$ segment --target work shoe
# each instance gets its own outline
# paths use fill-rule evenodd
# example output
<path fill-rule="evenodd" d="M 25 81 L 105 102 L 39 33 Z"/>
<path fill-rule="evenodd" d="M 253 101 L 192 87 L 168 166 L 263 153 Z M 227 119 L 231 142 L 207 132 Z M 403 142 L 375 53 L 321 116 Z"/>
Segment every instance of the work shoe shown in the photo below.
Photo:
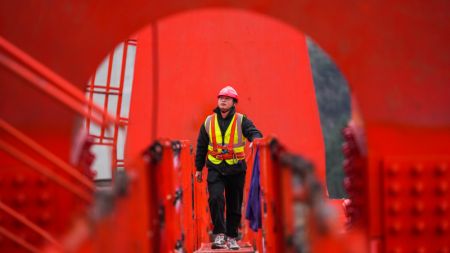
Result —
<path fill-rule="evenodd" d="M 212 244 L 212 249 L 226 249 L 227 247 L 225 239 L 225 235 L 223 234 L 217 234 L 213 243 Z"/>
<path fill-rule="evenodd" d="M 240 247 L 237 242 L 235 238 L 228 238 L 228 248 L 232 250 L 239 250 L 240 248 Z"/>

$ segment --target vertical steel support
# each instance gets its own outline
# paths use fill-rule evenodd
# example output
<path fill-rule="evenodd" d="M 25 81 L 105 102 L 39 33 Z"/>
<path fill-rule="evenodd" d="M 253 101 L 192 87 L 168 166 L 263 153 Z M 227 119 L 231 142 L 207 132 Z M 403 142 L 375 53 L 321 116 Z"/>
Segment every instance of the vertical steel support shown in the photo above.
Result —
<path fill-rule="evenodd" d="M 125 129 L 128 124 L 128 118 L 124 117 L 121 117 L 122 110 L 123 92 L 125 80 L 125 73 L 127 70 L 126 66 L 129 46 L 136 46 L 136 39 L 129 39 L 123 42 L 123 49 L 121 58 L 122 62 L 120 69 L 120 78 L 118 87 L 111 87 L 112 83 L 111 83 L 113 71 L 114 51 L 107 57 L 107 69 L 106 84 L 96 84 L 96 80 L 97 70 L 92 76 L 89 83 L 86 88 L 90 102 L 93 102 L 93 94 L 100 94 L 104 96 L 103 106 L 103 110 L 107 111 L 112 108 L 110 101 L 110 96 L 117 96 L 117 104 L 115 108 L 115 115 L 119 122 L 112 126 L 112 131 L 111 136 L 106 136 L 106 134 L 110 129 L 104 126 L 100 126 L 100 134 L 96 135 L 92 134 L 90 124 L 91 122 L 89 118 L 86 119 L 86 127 L 89 135 L 95 139 L 94 145 L 103 145 L 110 146 L 112 150 L 111 154 L 112 156 L 112 169 L 111 174 L 113 179 L 116 172 L 117 168 L 125 166 L 124 159 L 117 159 L 118 143 L 118 137 L 120 128 Z M 91 107 L 88 107 L 88 112 L 91 113 Z"/>

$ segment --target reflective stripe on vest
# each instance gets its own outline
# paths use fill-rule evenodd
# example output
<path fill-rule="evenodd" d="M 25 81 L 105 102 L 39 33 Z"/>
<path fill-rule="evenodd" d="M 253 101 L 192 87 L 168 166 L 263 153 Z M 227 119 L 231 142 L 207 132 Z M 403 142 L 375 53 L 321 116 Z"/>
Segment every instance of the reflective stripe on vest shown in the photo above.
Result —
<path fill-rule="evenodd" d="M 214 164 L 220 164 L 224 160 L 231 165 L 236 164 L 240 160 L 245 159 L 245 155 L 244 151 L 245 143 L 242 132 L 242 125 L 243 115 L 239 113 L 235 113 L 225 133 L 225 137 L 223 138 L 218 121 L 216 114 L 210 115 L 206 118 L 205 123 L 205 128 L 209 136 L 208 155 L 208 159 Z M 230 142 L 230 139 L 234 141 Z"/>

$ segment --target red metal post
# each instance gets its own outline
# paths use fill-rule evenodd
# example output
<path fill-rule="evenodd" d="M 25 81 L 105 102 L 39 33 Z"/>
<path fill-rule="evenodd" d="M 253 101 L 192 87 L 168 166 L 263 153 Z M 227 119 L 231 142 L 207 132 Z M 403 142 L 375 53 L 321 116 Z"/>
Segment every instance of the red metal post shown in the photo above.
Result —
<path fill-rule="evenodd" d="M 93 92 L 90 92 L 89 95 L 89 99 L 88 101 L 92 103 L 88 104 L 88 117 L 86 117 L 86 125 L 87 133 L 91 132 L 90 131 L 90 129 L 92 110 L 92 106 L 94 105 L 93 100 Z M 90 79 L 90 86 L 89 84 L 90 90 L 92 90 L 94 89 L 94 85 L 96 77 L 96 70 Z"/>
<path fill-rule="evenodd" d="M 279 175 L 280 168 L 276 165 L 272 159 L 268 141 L 266 140 L 256 140 L 255 143 L 259 148 L 260 156 L 260 174 L 261 192 L 262 222 L 263 250 L 271 253 L 280 252 L 284 252 L 283 242 L 282 225 L 282 208 L 281 203 Z"/>
<path fill-rule="evenodd" d="M 196 241 L 196 249 L 200 248 L 201 244 L 206 242 L 210 242 L 210 234 L 212 226 L 211 221 L 209 210 L 208 200 L 207 185 L 206 181 L 207 175 L 207 170 L 204 169 L 203 174 L 203 181 L 199 183 L 200 182 L 194 182 L 194 214 L 196 226 L 195 228 L 196 234 L 195 233 Z M 195 169 L 192 170 L 195 171 Z"/>
<path fill-rule="evenodd" d="M 196 247 L 194 211 L 193 195 L 194 175 L 195 168 L 193 158 L 193 147 L 191 141 L 181 141 L 182 148 L 180 154 L 180 164 L 182 199 L 181 212 L 182 232 L 184 236 L 183 245 L 185 252 L 193 252 L 195 247 Z"/>
<path fill-rule="evenodd" d="M 103 108 L 104 111 L 108 112 L 108 108 L 109 104 L 108 105 L 109 97 L 109 90 L 111 83 L 110 85 L 111 80 L 112 68 L 114 56 L 114 52 L 109 55 L 108 62 L 107 79 L 105 89 L 106 90 L 105 93 Z M 101 126 L 100 141 L 101 141 L 104 139 L 105 131 L 106 126 Z"/>
<path fill-rule="evenodd" d="M 129 43 L 127 42 L 130 40 L 126 40 L 123 47 L 122 64 L 121 68 L 120 77 L 119 88 L 117 88 L 118 92 L 117 96 L 118 96 L 117 104 L 116 109 L 116 118 L 120 119 L 121 122 L 124 122 L 121 120 L 122 102 L 122 93 L 124 86 L 125 74 L 127 59 L 127 55 Z M 119 129 L 119 125 L 115 125 L 114 127 L 113 140 L 115 144 L 113 147 L 113 158 L 112 163 L 114 167 L 113 170 L 113 176 L 115 171 L 118 167 L 117 152 L 117 142 Z M 111 89 L 115 87 L 110 87 L 110 89 Z M 124 149 L 126 147 L 120 147 Z"/>

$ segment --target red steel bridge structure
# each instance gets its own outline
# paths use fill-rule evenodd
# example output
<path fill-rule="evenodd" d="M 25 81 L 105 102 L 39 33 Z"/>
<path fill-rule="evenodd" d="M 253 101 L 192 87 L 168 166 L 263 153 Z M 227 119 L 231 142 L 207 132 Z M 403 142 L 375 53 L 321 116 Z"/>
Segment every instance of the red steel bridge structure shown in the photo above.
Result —
<path fill-rule="evenodd" d="M 256 150 L 260 152 L 262 229 L 254 233 L 242 220 L 240 252 L 431 252 L 450 252 L 450 146 L 450 55 L 448 43 L 450 39 L 450 3 L 446 1 L 348 1 L 265 0 L 159 1 L 138 0 L 124 1 L 0 1 L 0 252 L 213 252 L 209 247 L 211 229 L 205 184 L 193 181 L 195 145 L 198 128 L 214 106 L 216 93 L 225 84 L 233 84 L 242 97 L 237 109 L 247 114 L 266 135 L 248 148 L 247 194 Z M 333 59 L 348 81 L 352 99 L 352 115 L 348 127 L 343 128 L 347 200 L 328 199 L 325 184 L 325 151 L 306 43 L 306 34 L 318 43 Z M 109 172 L 108 186 L 96 186 L 94 170 Z M 95 157 L 108 160 L 108 166 L 96 168 Z M 106 147 L 111 155 L 105 158 L 93 151 Z M 101 60 L 106 58 L 103 79 L 98 79 Z M 121 50 L 110 53 L 119 44 Z M 127 66 L 133 61 L 132 72 Z"/>

